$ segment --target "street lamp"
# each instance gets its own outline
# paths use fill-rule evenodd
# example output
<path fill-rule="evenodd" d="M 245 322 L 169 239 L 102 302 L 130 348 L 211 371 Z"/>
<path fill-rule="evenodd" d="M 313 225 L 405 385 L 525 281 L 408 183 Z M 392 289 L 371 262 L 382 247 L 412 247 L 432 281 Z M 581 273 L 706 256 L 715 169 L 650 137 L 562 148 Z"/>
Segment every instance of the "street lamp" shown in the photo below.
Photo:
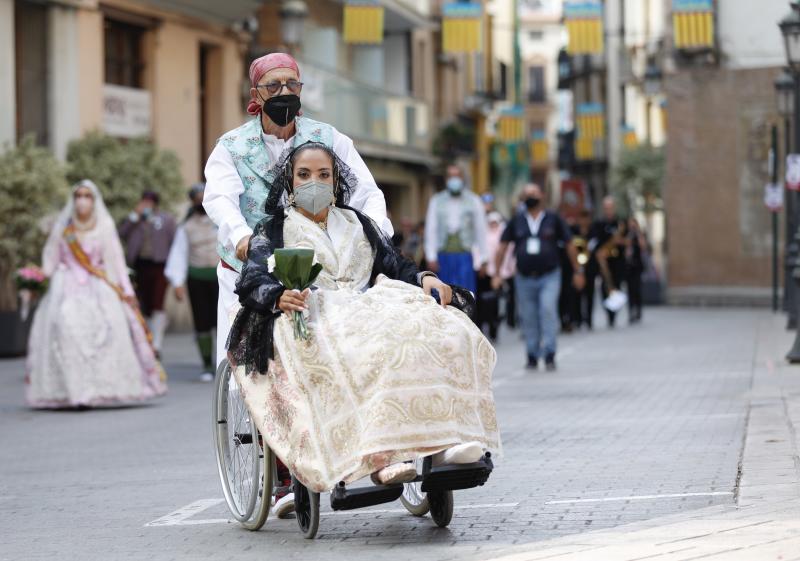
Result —
<path fill-rule="evenodd" d="M 792 116 L 794 101 L 794 81 L 792 77 L 785 69 L 780 76 L 775 80 L 774 85 L 776 91 L 778 112 L 780 116 L 787 120 Z"/>
<path fill-rule="evenodd" d="M 308 8 L 304 0 L 284 0 L 281 6 L 279 13 L 281 20 L 281 29 L 282 39 L 285 44 L 292 47 L 296 46 L 300 43 L 303 34 L 304 24 L 309 12 Z"/>
<path fill-rule="evenodd" d="M 793 74 L 800 74 L 800 1 L 791 2 L 792 12 L 782 19 L 779 24 L 779 27 L 783 36 L 786 55 L 790 67 Z"/>

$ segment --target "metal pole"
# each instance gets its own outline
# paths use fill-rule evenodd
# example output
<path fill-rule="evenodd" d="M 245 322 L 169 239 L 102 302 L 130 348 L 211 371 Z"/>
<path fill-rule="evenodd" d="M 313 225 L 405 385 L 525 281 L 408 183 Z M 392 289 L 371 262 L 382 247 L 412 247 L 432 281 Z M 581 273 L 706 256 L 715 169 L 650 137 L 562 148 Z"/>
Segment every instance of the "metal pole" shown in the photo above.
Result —
<path fill-rule="evenodd" d="M 783 310 L 788 313 L 790 320 L 795 315 L 794 298 L 794 286 L 791 275 L 791 268 L 789 264 L 790 247 L 794 230 L 795 191 L 785 190 L 785 229 L 784 252 L 784 287 Z M 784 124 L 783 157 L 777 160 L 782 161 L 785 167 L 785 156 L 792 152 L 791 143 L 791 126 L 789 118 L 785 116 Z"/>
<path fill-rule="evenodd" d="M 521 67 L 522 63 L 521 58 L 520 35 L 520 25 L 518 0 L 512 0 L 513 18 L 513 48 L 514 70 L 514 102 L 516 106 L 522 105 L 521 82 Z"/>
<path fill-rule="evenodd" d="M 797 328 L 798 306 L 800 306 L 800 300 L 797 296 L 800 289 L 800 256 L 797 249 L 800 245 L 800 227 L 793 234 L 794 251 L 790 258 L 789 265 L 792 269 L 792 280 L 795 287 L 795 296 L 794 300 L 795 316 L 795 328 Z M 795 151 L 800 147 L 800 74 L 794 73 L 794 93 L 793 132 L 794 140 L 793 145 Z M 800 362 L 800 330 L 798 330 L 792 347 L 785 357 L 790 363 L 796 363 Z M 800 222 L 795 215 L 794 226 L 800 226 Z M 795 207 L 794 211 L 799 210 Z"/>
<path fill-rule="evenodd" d="M 778 211 L 771 211 L 772 227 L 772 303 L 773 311 L 777 313 L 779 306 L 779 301 L 778 292 L 779 288 L 778 273 Z M 770 161 L 771 181 L 775 186 L 778 180 L 777 149 L 778 135 L 777 126 L 773 125 L 771 131 L 771 142 Z"/>

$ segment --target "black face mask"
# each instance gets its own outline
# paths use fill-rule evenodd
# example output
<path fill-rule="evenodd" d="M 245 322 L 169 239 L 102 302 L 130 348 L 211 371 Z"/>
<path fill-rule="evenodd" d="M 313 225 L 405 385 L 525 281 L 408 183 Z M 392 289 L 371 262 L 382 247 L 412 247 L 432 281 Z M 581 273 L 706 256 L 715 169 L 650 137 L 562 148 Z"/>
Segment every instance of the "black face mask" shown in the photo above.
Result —
<path fill-rule="evenodd" d="M 526 208 L 531 209 L 538 207 L 541 201 L 539 198 L 533 197 L 527 197 L 524 202 L 526 207 Z"/>
<path fill-rule="evenodd" d="M 263 105 L 263 110 L 272 121 L 279 126 L 284 127 L 294 120 L 301 107 L 300 97 L 296 95 L 290 94 L 288 95 L 281 95 L 272 97 L 266 100 Z"/>

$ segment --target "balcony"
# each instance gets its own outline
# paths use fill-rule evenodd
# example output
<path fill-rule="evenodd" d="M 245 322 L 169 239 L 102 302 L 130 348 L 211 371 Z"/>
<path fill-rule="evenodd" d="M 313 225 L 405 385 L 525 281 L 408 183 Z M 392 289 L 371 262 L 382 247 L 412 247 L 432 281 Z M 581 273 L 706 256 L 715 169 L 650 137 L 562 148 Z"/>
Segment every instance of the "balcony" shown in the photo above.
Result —
<path fill-rule="evenodd" d="M 400 160 L 428 165 L 434 163 L 431 151 L 431 124 L 432 110 L 428 103 L 414 98 L 392 94 L 377 87 L 356 81 L 331 70 L 300 59 L 304 87 L 302 96 L 304 116 L 331 124 L 354 140 L 360 153 L 370 156 Z"/>

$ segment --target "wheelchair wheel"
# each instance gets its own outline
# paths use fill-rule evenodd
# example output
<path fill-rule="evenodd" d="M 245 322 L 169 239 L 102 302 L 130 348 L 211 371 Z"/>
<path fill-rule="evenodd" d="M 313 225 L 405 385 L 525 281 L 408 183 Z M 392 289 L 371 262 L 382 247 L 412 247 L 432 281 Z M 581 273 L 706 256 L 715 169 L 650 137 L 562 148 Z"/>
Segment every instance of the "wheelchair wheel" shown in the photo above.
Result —
<path fill-rule="evenodd" d="M 438 527 L 444 527 L 448 526 L 452 519 L 454 502 L 452 491 L 428 491 L 427 498 L 430 508 L 431 517 Z"/>
<path fill-rule="evenodd" d="M 213 403 L 213 432 L 218 470 L 226 502 L 232 515 L 241 525 L 250 530 L 259 530 L 267 519 L 271 503 L 275 460 L 271 451 L 264 443 L 248 412 L 229 364 L 226 359 L 217 370 Z"/>
<path fill-rule="evenodd" d="M 316 536 L 319 525 L 320 514 L 319 503 L 320 497 L 319 493 L 309 491 L 303 484 L 293 477 L 293 487 L 295 506 L 295 515 L 301 532 L 306 539 L 312 539 Z"/>
<path fill-rule="evenodd" d="M 416 482 L 405 483 L 402 496 L 400 500 L 404 507 L 414 516 L 421 517 L 427 514 L 430 509 L 428 500 L 426 495 L 421 489 L 421 482 Z M 421 458 L 416 461 L 418 474 L 421 470 L 423 459 Z"/>

